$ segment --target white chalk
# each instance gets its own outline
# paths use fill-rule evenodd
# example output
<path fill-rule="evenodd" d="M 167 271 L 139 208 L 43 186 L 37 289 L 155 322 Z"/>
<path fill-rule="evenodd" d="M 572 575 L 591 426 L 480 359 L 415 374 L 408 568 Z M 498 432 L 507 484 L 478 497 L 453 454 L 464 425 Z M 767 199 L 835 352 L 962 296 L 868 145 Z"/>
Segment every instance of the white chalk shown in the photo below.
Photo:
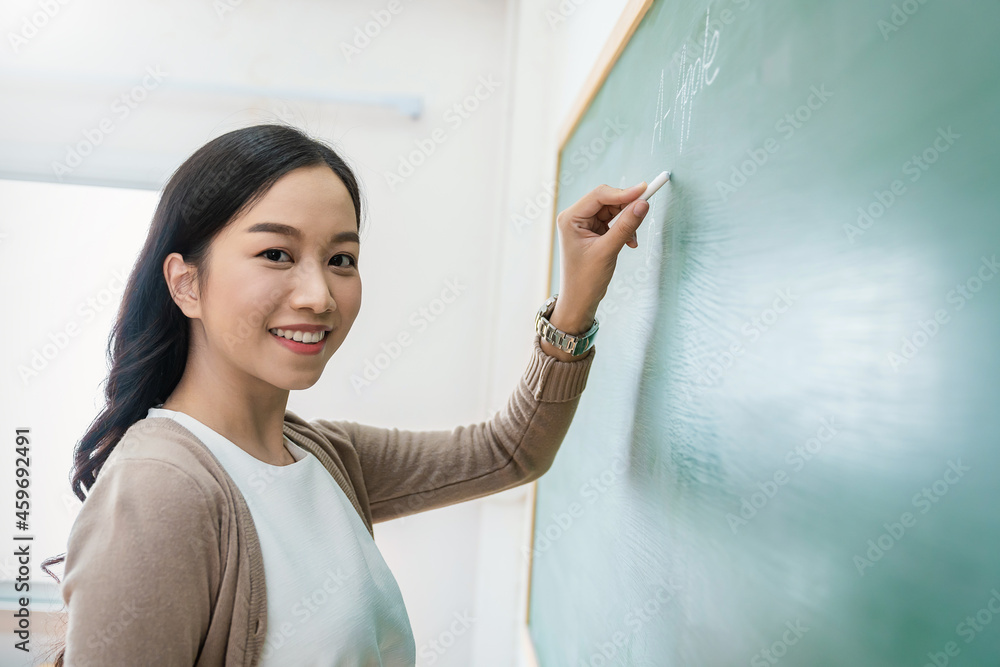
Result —
<path fill-rule="evenodd" d="M 644 192 L 637 198 L 646 201 L 663 185 L 669 180 L 670 175 L 670 171 L 663 171 L 650 182 Z M 608 223 L 609 230 L 624 212 L 628 206 L 635 202 L 631 202 Z"/>

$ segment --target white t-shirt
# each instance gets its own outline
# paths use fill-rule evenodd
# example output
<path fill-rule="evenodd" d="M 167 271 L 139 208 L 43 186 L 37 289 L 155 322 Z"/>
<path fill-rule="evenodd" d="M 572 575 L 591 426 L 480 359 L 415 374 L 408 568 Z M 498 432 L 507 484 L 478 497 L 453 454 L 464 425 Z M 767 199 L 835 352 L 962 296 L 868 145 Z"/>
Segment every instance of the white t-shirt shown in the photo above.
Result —
<path fill-rule="evenodd" d="M 399 587 L 356 509 L 336 481 L 315 456 L 285 437 L 285 445 L 297 462 L 277 467 L 259 460 L 188 414 L 157 407 L 148 409 L 147 417 L 170 417 L 192 432 L 216 457 L 239 488 L 251 513 L 263 555 L 267 600 L 267 633 L 260 666 L 267 667 L 294 665 L 302 667 L 411 666 L 415 663 L 414 637 Z"/>

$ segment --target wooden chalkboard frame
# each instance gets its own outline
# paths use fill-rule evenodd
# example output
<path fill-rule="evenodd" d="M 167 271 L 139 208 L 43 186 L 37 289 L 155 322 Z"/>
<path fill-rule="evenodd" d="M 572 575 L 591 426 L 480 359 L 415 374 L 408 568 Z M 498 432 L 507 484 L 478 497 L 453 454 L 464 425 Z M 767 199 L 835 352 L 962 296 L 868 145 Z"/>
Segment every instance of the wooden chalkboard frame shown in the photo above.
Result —
<path fill-rule="evenodd" d="M 558 133 L 555 188 L 550 229 L 550 247 L 546 294 L 551 294 L 553 265 L 551 258 L 556 241 L 556 210 L 559 192 L 559 177 L 563 153 L 566 145 L 614 66 L 648 11 L 652 7 L 654 0 L 629 0 L 598 57 Z M 534 544 L 537 506 L 537 481 L 531 485 L 530 500 L 532 507 L 526 604 L 522 633 L 529 667 L 540 667 L 529 629 L 531 602 Z"/>

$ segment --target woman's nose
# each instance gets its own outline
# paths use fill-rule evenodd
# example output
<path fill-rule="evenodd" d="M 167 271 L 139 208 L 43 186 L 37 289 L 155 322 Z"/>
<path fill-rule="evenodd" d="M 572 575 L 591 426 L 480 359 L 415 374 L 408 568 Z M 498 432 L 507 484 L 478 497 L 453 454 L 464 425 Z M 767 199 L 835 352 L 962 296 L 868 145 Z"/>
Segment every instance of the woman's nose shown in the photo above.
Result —
<path fill-rule="evenodd" d="M 303 266 L 296 274 L 292 292 L 292 305 L 297 308 L 309 308 L 317 312 L 324 312 L 336 309 L 336 304 L 331 291 L 327 274 L 321 269 Z"/>

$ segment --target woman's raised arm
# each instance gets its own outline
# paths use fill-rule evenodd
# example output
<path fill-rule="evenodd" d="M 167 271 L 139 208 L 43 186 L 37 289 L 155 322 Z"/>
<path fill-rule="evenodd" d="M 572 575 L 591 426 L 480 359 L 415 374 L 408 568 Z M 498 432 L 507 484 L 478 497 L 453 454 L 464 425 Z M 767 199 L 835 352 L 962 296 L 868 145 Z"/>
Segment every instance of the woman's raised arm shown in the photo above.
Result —
<path fill-rule="evenodd" d="M 379 427 L 348 421 L 314 420 L 313 424 L 330 433 L 347 433 L 359 458 L 373 523 L 397 518 L 485 496 L 535 480 L 549 469 L 569 427 L 586 384 L 596 347 L 572 362 L 561 361 L 544 353 L 539 344 L 540 337 L 536 332 L 529 363 L 504 407 L 489 420 L 448 430 L 414 431 Z"/>

